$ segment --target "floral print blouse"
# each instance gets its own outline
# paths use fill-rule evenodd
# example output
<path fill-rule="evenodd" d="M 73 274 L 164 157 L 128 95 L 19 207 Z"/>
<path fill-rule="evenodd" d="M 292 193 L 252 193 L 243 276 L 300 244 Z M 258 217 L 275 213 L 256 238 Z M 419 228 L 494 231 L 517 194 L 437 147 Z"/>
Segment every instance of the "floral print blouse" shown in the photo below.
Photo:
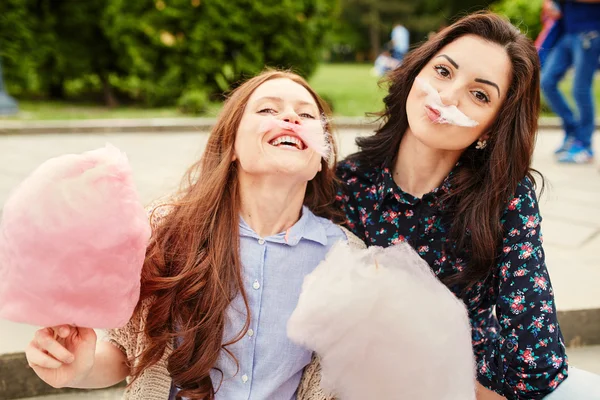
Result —
<path fill-rule="evenodd" d="M 540 228 L 541 219 L 534 189 L 530 180 L 524 179 L 518 186 L 513 198 L 508 203 L 502 218 L 504 228 L 503 247 L 497 266 L 489 277 L 465 292 L 462 297 L 468 309 L 472 327 L 472 341 L 477 364 L 478 381 L 484 386 L 499 393 L 508 399 L 540 399 L 555 389 L 567 376 L 567 360 L 564 343 L 557 320 L 553 291 L 545 263 Z M 420 199 L 405 192 L 395 183 L 388 167 L 362 168 L 356 162 L 345 160 L 337 166 L 337 175 L 343 181 L 337 195 L 337 201 L 346 214 L 348 228 L 370 245 L 387 246 L 407 241 L 430 266 L 439 279 L 446 278 L 465 268 L 469 257 L 469 250 L 457 250 L 448 238 L 452 216 L 445 213 L 439 203 L 440 196 L 451 190 L 449 175 L 440 186 Z M 446 251 L 450 246 L 454 249 L 453 255 Z M 458 288 L 450 288 L 457 294 Z"/>

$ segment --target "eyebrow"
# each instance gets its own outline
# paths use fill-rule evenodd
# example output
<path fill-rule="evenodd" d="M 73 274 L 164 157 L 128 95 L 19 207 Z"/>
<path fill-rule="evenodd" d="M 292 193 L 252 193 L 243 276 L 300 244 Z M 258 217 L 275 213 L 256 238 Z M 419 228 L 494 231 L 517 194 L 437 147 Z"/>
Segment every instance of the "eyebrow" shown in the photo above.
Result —
<path fill-rule="evenodd" d="M 477 82 L 485 84 L 490 85 L 496 88 L 499 98 L 500 96 L 500 90 L 498 86 L 498 85 L 493 82 L 484 79 L 478 78 L 477 79 L 476 77 L 475 82 Z"/>
<path fill-rule="evenodd" d="M 278 103 L 283 103 L 284 101 L 281 97 L 273 96 L 265 96 L 256 100 L 255 103 L 258 103 L 264 101 L 272 101 Z M 296 105 L 305 106 L 311 106 L 316 107 L 316 104 L 302 100 L 299 100 L 295 102 Z"/>
<path fill-rule="evenodd" d="M 475 82 L 486 84 L 495 87 L 498 93 L 499 98 L 500 96 L 500 91 L 499 86 L 495 83 L 488 80 L 483 79 L 479 78 L 475 78 Z M 438 58 L 441 57 L 446 59 L 457 69 L 459 69 L 459 65 L 451 58 L 448 56 L 444 54 L 438 56 Z"/>
<path fill-rule="evenodd" d="M 448 60 L 454 67 L 454 68 L 459 69 L 459 65 L 451 58 L 448 56 L 444 54 L 440 55 L 437 57 L 442 57 Z"/>

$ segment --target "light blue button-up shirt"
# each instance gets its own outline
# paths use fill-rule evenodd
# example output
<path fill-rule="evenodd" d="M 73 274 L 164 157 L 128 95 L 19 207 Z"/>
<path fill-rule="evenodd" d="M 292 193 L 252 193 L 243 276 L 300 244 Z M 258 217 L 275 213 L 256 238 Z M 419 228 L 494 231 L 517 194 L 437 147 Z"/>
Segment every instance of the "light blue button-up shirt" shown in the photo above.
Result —
<path fill-rule="evenodd" d="M 233 359 L 223 351 L 215 367 L 224 372 L 223 382 L 216 394 L 216 400 L 289 400 L 295 398 L 304 367 L 310 363 L 312 352 L 293 343 L 288 338 L 286 332 L 287 321 L 297 304 L 304 277 L 313 271 L 336 241 L 346 239 L 344 232 L 329 220 L 315 216 L 307 207 L 303 207 L 301 219 L 286 232 L 261 239 L 240 217 L 240 251 L 243 270 L 244 288 L 247 295 L 251 316 L 250 328 L 243 338 L 227 348 L 236 356 L 239 363 L 239 372 Z M 224 335 L 224 343 L 236 337 L 244 325 L 246 315 L 243 298 L 239 294 L 229 307 Z M 221 374 L 213 368 L 211 379 L 216 389 L 221 379 Z"/>

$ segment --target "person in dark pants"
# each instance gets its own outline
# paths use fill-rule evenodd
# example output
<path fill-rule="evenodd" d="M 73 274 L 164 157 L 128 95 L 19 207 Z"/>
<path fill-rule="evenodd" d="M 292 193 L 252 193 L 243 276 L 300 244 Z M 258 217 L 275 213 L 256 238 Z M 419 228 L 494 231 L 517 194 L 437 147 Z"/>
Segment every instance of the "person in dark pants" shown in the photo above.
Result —
<path fill-rule="evenodd" d="M 593 162 L 593 153 L 591 141 L 595 126 L 595 108 L 592 90 L 594 74 L 597 68 L 600 55 L 600 0 L 561 1 L 558 5 L 549 0 L 545 0 L 544 12 L 552 14 L 552 18 L 560 18 L 562 34 L 548 55 L 542 70 L 541 86 L 546 99 L 553 111 L 561 118 L 565 135 L 563 143 L 556 151 L 558 162 L 583 164 Z M 574 67 L 574 75 L 572 92 L 576 104 L 577 112 L 572 111 L 559 90 L 558 85 L 570 67 Z"/>

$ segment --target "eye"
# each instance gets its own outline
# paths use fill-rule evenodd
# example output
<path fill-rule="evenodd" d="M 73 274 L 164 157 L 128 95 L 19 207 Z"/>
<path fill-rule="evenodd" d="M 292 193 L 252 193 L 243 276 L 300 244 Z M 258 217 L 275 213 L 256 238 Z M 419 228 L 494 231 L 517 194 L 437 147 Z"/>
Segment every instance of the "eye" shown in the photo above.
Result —
<path fill-rule="evenodd" d="M 317 119 L 314 116 L 308 113 L 304 113 L 300 114 L 300 117 L 304 118 L 313 119 Z"/>
<path fill-rule="evenodd" d="M 474 91 L 472 92 L 477 101 L 484 103 L 488 103 L 490 102 L 490 98 L 489 97 L 485 92 L 481 91 L 477 90 L 479 91 Z"/>
<path fill-rule="evenodd" d="M 438 65 L 434 66 L 435 71 L 436 69 L 437 74 L 445 78 L 447 78 L 451 76 L 451 72 L 450 71 L 446 66 L 442 65 Z"/>
<path fill-rule="evenodd" d="M 275 114 L 276 112 L 277 111 L 271 108 L 264 108 L 258 111 L 259 114 Z"/>

